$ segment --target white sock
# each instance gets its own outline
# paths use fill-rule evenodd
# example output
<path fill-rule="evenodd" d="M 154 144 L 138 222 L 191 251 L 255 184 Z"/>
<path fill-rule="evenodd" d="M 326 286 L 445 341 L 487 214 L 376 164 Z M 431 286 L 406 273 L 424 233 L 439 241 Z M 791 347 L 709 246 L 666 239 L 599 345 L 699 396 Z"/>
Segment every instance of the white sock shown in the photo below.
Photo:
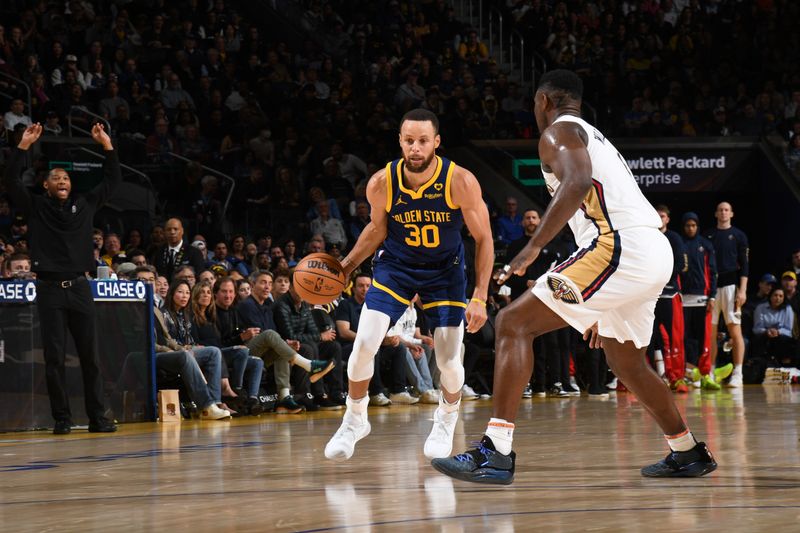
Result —
<path fill-rule="evenodd" d="M 688 429 L 683 432 L 676 435 L 665 435 L 665 437 L 671 450 L 677 452 L 683 452 L 691 450 L 697 443 L 691 432 Z"/>
<path fill-rule="evenodd" d="M 290 395 L 290 389 L 286 388 L 283 388 L 279 390 L 279 391 L 278 397 L 280 401 Z"/>
<path fill-rule="evenodd" d="M 440 400 L 439 405 L 445 413 L 457 412 L 459 409 L 461 401 L 460 397 L 456 402 L 451 404 L 444 398 L 443 392 L 440 396 Z"/>
<path fill-rule="evenodd" d="M 369 396 L 367 395 L 360 399 L 353 399 L 348 395 L 346 399 L 346 411 L 344 417 L 345 421 L 351 424 L 359 425 L 365 423 L 367 418 L 367 410 L 369 403 Z"/>
<path fill-rule="evenodd" d="M 716 369 L 715 365 L 712 365 L 709 372 L 708 377 L 711 382 L 715 381 L 715 369 Z"/>
<path fill-rule="evenodd" d="M 494 418 L 490 418 L 485 435 L 491 439 L 497 451 L 504 455 L 508 455 L 512 449 L 513 433 L 515 425 L 503 419 Z"/>
<path fill-rule="evenodd" d="M 742 374 L 742 365 L 735 365 L 733 370 L 732 372 L 732 376 L 741 376 Z"/>
<path fill-rule="evenodd" d="M 307 372 L 310 372 L 311 368 L 311 361 L 305 358 L 299 354 L 295 354 L 294 358 L 291 362 L 296 365 L 302 368 Z"/>
<path fill-rule="evenodd" d="M 665 368 L 663 359 L 663 355 L 661 350 L 654 350 L 654 360 L 656 371 L 659 376 L 663 376 L 665 373 Z"/>

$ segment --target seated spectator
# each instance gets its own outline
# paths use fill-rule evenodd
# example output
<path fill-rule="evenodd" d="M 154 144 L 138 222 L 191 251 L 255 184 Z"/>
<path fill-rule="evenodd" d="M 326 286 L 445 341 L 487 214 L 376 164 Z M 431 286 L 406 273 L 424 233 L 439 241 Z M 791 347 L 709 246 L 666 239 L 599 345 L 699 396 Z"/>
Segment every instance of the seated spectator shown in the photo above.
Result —
<path fill-rule="evenodd" d="M 127 255 L 129 261 L 138 267 L 145 266 L 147 265 L 146 255 L 144 251 L 135 248 L 127 251 L 126 255 Z"/>
<path fill-rule="evenodd" d="M 158 372 L 173 376 L 179 376 L 187 390 L 190 398 L 200 409 L 200 418 L 205 419 L 217 420 L 231 417 L 230 412 L 218 407 L 213 392 L 207 383 L 205 378 L 192 351 L 187 350 L 170 336 L 164 317 L 159 307 L 154 306 L 154 326 L 156 341 L 156 368 Z M 136 269 L 135 275 L 136 279 L 150 284 L 154 283 L 155 276 L 151 269 L 145 268 Z"/>
<path fill-rule="evenodd" d="M 252 289 L 250 283 L 248 279 L 242 279 L 236 282 L 236 299 L 235 304 L 237 305 L 248 298 L 251 294 Z"/>
<path fill-rule="evenodd" d="M 272 304 L 268 299 L 273 281 L 272 274 L 267 271 L 254 272 L 250 277 L 251 294 L 233 310 L 234 290 L 232 282 L 228 283 L 221 280 L 215 286 L 218 317 L 218 324 L 224 344 L 229 344 L 238 338 L 238 342 L 242 342 L 249 348 L 252 355 L 263 358 L 266 367 L 273 363 L 278 400 L 276 412 L 283 414 L 298 414 L 304 409 L 292 398 L 290 386 L 290 364 L 297 365 L 308 373 L 311 382 L 316 382 L 332 369 L 333 363 L 329 361 L 311 360 L 299 353 L 301 346 L 297 340 L 284 341 L 278 333 L 272 310 Z"/>
<path fill-rule="evenodd" d="M 144 244 L 142 240 L 142 234 L 140 230 L 136 228 L 132 228 L 128 230 L 128 231 L 124 246 L 125 252 L 126 250 L 126 255 L 130 256 L 129 251 L 134 249 L 141 250 Z"/>
<path fill-rule="evenodd" d="M 769 303 L 765 302 L 756 307 L 753 328 L 752 347 L 752 354 L 757 357 L 763 357 L 773 360 L 779 365 L 788 365 L 797 366 L 798 360 L 797 343 L 792 334 L 795 318 L 794 312 L 785 299 L 784 289 L 775 287 L 769 295 Z"/>
<path fill-rule="evenodd" d="M 197 285 L 205 283 L 212 285 L 217 280 L 216 275 L 214 271 L 210 270 L 204 270 L 198 275 L 197 280 Z M 227 272 L 223 267 L 221 272 L 225 273 Z M 193 287 L 193 291 L 197 288 L 195 287 L 197 286 Z M 219 265 L 215 265 L 215 267 L 219 267 Z"/>
<path fill-rule="evenodd" d="M 505 209 L 505 214 L 497 218 L 497 239 L 506 244 L 510 243 L 522 237 L 523 233 L 522 222 L 522 216 L 517 213 L 517 199 L 510 196 L 506 198 Z"/>
<path fill-rule="evenodd" d="M 119 95 L 119 84 L 115 81 L 108 82 L 107 91 L 107 97 L 101 100 L 99 104 L 98 110 L 100 114 L 109 120 L 113 120 L 117 118 L 117 113 L 120 106 L 127 108 L 128 112 L 130 111 L 129 105 L 127 101 Z"/>
<path fill-rule="evenodd" d="M 233 266 L 229 260 L 228 247 L 224 241 L 220 241 L 215 244 L 213 254 L 211 257 L 206 260 L 206 265 L 210 267 L 214 265 L 220 265 L 227 271 L 233 270 Z"/>
<path fill-rule="evenodd" d="M 36 274 L 31 272 L 31 258 L 25 253 L 16 252 L 11 254 L 6 257 L 2 265 L 3 267 L 2 277 L 6 279 L 13 279 L 17 280 L 22 279 L 34 279 Z M 2 257 L 2 253 L 0 253 L 0 257 Z"/>
<path fill-rule="evenodd" d="M 273 301 L 277 302 L 283 295 L 289 292 L 289 288 L 292 280 L 292 273 L 287 269 L 273 271 L 274 275 L 274 280 L 271 291 L 271 294 Z"/>
<path fill-rule="evenodd" d="M 459 44 L 458 51 L 459 57 L 470 65 L 477 65 L 488 61 L 489 53 L 487 46 L 479 40 L 477 31 L 473 30 L 470 30 L 467 35 L 467 39 Z"/>
<path fill-rule="evenodd" d="M 781 286 L 784 292 L 785 300 L 792 308 L 796 316 L 800 315 L 800 291 L 797 290 L 798 282 L 798 277 L 796 273 L 790 270 L 783 273 L 781 277 Z"/>
<path fill-rule="evenodd" d="M 179 149 L 176 140 L 170 135 L 168 122 L 165 118 L 161 118 L 155 121 L 154 128 L 154 132 L 147 137 L 146 142 L 146 152 L 151 163 L 171 163 L 172 158 L 169 153 L 178 153 Z"/>
<path fill-rule="evenodd" d="M 191 288 L 185 280 L 177 280 L 171 284 L 165 300 L 165 311 L 163 315 L 163 321 L 169 335 L 183 350 L 191 352 L 205 375 L 208 385 L 208 391 L 216 404 L 221 404 L 221 376 L 222 354 L 218 347 L 210 346 L 198 346 L 192 334 L 190 311 Z"/>
<path fill-rule="evenodd" d="M 323 166 L 329 161 L 336 162 L 339 168 L 339 173 L 341 177 L 348 181 L 353 188 L 359 180 L 369 177 L 367 174 L 367 167 L 363 160 L 354 154 L 346 153 L 341 142 L 334 142 L 331 147 L 331 156 L 323 161 Z M 337 218 L 341 218 L 340 214 Z"/>
<path fill-rule="evenodd" d="M 284 256 L 287 260 L 288 266 L 292 268 L 297 265 L 298 259 L 296 254 L 297 250 L 296 245 L 294 240 L 288 239 L 284 245 Z"/>
<path fill-rule="evenodd" d="M 167 110 L 171 112 L 176 110 L 181 102 L 186 102 L 190 105 L 191 109 L 195 109 L 195 104 L 193 98 L 187 91 L 182 88 L 180 78 L 178 74 L 172 73 L 167 77 L 167 87 L 161 91 L 161 100 Z"/>
<path fill-rule="evenodd" d="M 315 186 L 309 189 L 309 198 L 312 205 L 306 214 L 306 218 L 309 222 L 319 217 L 319 212 L 317 208 L 317 203 L 325 201 L 329 206 L 329 212 L 331 217 L 341 220 L 343 220 L 338 204 L 335 199 L 327 198 L 324 191 L 321 187 Z"/>
<path fill-rule="evenodd" d="M 204 281 L 197 284 L 192 292 L 191 314 L 192 334 L 202 346 L 214 346 L 220 349 L 225 363 L 222 368 L 222 394 L 226 403 L 233 402 L 238 411 L 243 414 L 258 414 L 263 411 L 258 397 L 264 363 L 260 358 L 252 356 L 244 345 L 223 346 L 221 335 L 216 325 L 217 315 L 212 292 L 213 283 Z"/>
<path fill-rule="evenodd" d="M 766 273 L 760 278 L 756 292 L 748 295 L 745 303 L 742 308 L 742 326 L 744 331 L 751 331 L 754 324 L 754 320 L 755 310 L 758 305 L 769 302 L 769 296 L 774 288 L 778 285 L 778 280 L 770 273 Z"/>
<path fill-rule="evenodd" d="M 100 257 L 108 266 L 112 266 L 112 263 L 116 263 L 121 262 L 126 259 L 126 255 L 122 248 L 120 239 L 118 235 L 114 233 L 109 233 L 104 237 L 105 253 Z"/>
<path fill-rule="evenodd" d="M 337 243 L 341 248 L 345 248 L 347 244 L 347 239 L 342 222 L 341 220 L 330 217 L 330 208 L 327 201 L 323 200 L 317 203 L 316 207 L 319 214 L 318 218 L 311 221 L 310 228 L 312 233 L 322 235 L 327 243 Z"/>
<path fill-rule="evenodd" d="M 174 273 L 172 281 L 183 281 L 187 283 L 192 290 L 197 282 L 197 278 L 196 271 L 190 265 L 184 265 L 177 268 Z M 202 272 L 202 268 L 200 271 Z"/>
<path fill-rule="evenodd" d="M 341 346 L 335 342 L 337 332 L 332 328 L 322 331 L 318 329 L 309 305 L 297 294 L 290 280 L 289 291 L 281 296 L 275 303 L 275 320 L 278 332 L 288 343 L 299 342 L 314 359 L 321 359 L 330 362 L 330 370 L 342 367 Z M 341 378 L 341 371 L 333 375 L 339 376 L 339 381 L 330 396 L 326 392 L 323 380 L 311 384 L 311 391 L 314 396 L 314 402 L 320 410 L 332 410 L 341 409 L 344 405 L 344 399 L 342 395 L 344 388 Z"/>
<path fill-rule="evenodd" d="M 30 116 L 24 114 L 26 104 L 20 99 L 14 99 L 11 103 L 9 110 L 4 114 L 3 119 L 4 125 L 6 130 L 13 131 L 18 123 L 29 127 L 32 123 Z"/>
<path fill-rule="evenodd" d="M 427 352 L 433 348 L 433 337 L 421 334 L 417 318 L 416 305 L 419 301 L 419 297 L 415 295 L 406 311 L 389 331 L 388 336 L 397 335 L 400 339 L 400 343 L 404 347 L 407 372 L 406 376 L 409 382 L 415 386 L 420 395 L 419 399 L 420 403 L 439 404 L 439 393 L 434 388 L 433 382 L 428 364 Z M 409 392 L 405 391 L 389 396 L 393 403 L 408 403 Z"/>
<path fill-rule="evenodd" d="M 247 277 L 253 268 L 247 257 L 245 236 L 241 235 L 234 235 L 231 240 L 228 249 L 228 255 L 226 260 L 231 266 L 230 270 L 236 269 L 243 277 Z"/>
<path fill-rule="evenodd" d="M 114 264 L 117 277 L 117 279 L 122 280 L 129 280 L 134 273 L 137 267 L 135 264 L 125 261 L 127 262 L 118 263 Z"/>

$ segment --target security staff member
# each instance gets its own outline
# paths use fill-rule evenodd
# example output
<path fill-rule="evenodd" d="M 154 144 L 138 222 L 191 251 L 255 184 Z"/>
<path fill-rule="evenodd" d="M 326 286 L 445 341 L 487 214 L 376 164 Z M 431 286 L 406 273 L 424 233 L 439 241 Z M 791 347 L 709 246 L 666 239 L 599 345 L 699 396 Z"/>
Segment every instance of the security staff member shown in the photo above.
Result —
<path fill-rule="evenodd" d="M 43 127 L 37 123 L 26 128 L 17 148 L 12 152 L 4 178 L 4 184 L 16 208 L 24 213 L 29 221 L 32 268 L 37 274 L 37 300 L 46 368 L 46 379 L 52 414 L 55 421 L 54 434 L 70 434 L 72 422 L 66 387 L 65 365 L 66 329 L 72 334 L 80 360 L 90 432 L 115 432 L 117 427 L 104 417 L 102 385 L 95 345 L 95 314 L 92 293 L 84 273 L 95 270 L 92 235 L 94 214 L 108 199 L 121 181 L 120 167 L 117 154 L 108 135 L 101 124 L 94 125 L 91 132 L 93 139 L 103 146 L 105 152 L 104 181 L 84 196 L 71 195 L 70 175 L 62 168 L 52 168 L 44 182 L 45 195 L 31 195 L 22 183 L 21 171 L 25 153 L 41 136 Z"/>

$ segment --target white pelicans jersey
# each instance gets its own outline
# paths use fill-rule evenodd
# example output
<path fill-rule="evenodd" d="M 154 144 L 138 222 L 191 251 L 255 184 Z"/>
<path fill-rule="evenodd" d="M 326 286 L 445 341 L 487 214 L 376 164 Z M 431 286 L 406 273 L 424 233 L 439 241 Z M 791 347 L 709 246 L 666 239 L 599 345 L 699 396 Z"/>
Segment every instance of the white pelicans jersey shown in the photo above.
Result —
<path fill-rule="evenodd" d="M 594 127 L 579 117 L 568 115 L 562 115 L 553 122 L 575 122 L 583 128 L 588 138 L 587 149 L 592 166 L 592 188 L 584 199 L 580 209 L 569 219 L 569 225 L 575 237 L 577 245 L 582 248 L 588 246 L 599 235 L 634 227 L 645 227 L 660 228 L 661 220 L 658 214 L 642 193 L 627 164 L 615 147 Z M 542 171 L 550 194 L 555 194 L 560 184 L 555 174 Z"/>

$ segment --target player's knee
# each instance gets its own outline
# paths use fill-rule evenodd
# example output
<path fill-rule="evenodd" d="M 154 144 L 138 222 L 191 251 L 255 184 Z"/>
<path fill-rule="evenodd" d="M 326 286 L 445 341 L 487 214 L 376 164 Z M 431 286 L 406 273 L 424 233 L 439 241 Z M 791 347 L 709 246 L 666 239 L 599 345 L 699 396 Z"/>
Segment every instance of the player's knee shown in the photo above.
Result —
<path fill-rule="evenodd" d="M 362 350 L 356 350 L 355 347 L 349 359 L 347 368 L 348 378 L 352 381 L 358 382 L 368 380 L 373 376 L 374 370 L 374 353 L 371 354 Z"/>
<path fill-rule="evenodd" d="M 513 313 L 508 313 L 508 309 L 506 308 L 500 310 L 496 318 L 495 324 L 497 337 L 515 337 L 523 332 L 520 328 L 520 324 L 517 324 L 518 320 L 518 316 Z"/>
<path fill-rule="evenodd" d="M 464 368 L 459 357 L 446 359 L 441 362 L 437 356 L 437 363 L 440 373 L 440 382 L 443 389 L 450 393 L 455 393 L 461 390 L 463 386 L 465 378 Z"/>

